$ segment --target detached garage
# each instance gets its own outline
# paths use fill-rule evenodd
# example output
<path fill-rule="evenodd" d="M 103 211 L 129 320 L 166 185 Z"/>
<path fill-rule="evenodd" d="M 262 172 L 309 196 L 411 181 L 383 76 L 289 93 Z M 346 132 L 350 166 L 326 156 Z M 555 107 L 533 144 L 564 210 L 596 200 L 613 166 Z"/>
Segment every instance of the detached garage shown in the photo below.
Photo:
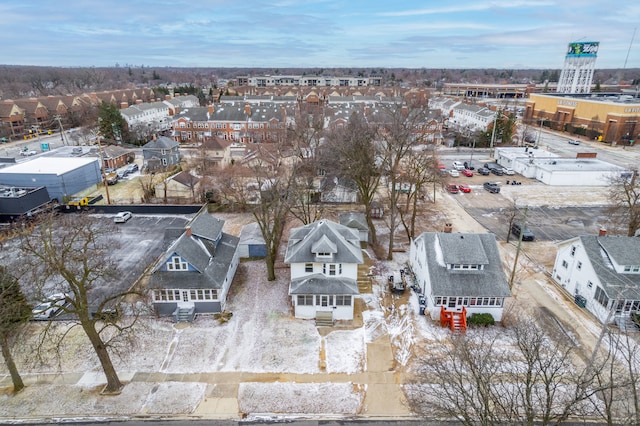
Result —
<path fill-rule="evenodd" d="M 65 196 L 71 196 L 95 185 L 102 181 L 101 170 L 98 158 L 42 157 L 0 169 L 0 184 L 8 186 L 23 187 L 45 187 L 51 199 L 63 200 Z"/>
<path fill-rule="evenodd" d="M 261 232 L 260 228 L 257 222 L 253 222 L 244 226 L 243 225 L 239 238 L 238 252 L 240 258 L 262 258 L 266 257 L 266 244 Z"/>

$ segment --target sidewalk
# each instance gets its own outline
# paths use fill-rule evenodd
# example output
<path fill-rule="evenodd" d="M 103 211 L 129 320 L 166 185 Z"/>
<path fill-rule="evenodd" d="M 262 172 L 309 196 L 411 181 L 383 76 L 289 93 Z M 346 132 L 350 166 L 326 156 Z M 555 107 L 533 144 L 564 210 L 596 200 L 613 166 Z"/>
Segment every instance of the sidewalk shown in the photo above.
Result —
<path fill-rule="evenodd" d="M 320 416 L 359 416 L 381 418 L 411 417 L 400 386 L 406 379 L 404 375 L 393 371 L 394 361 L 388 334 L 367 345 L 367 371 L 353 374 L 322 373 L 317 374 L 230 372 L 180 374 L 164 373 L 120 372 L 119 376 L 126 385 L 121 394 L 114 396 L 101 396 L 100 391 L 105 382 L 102 373 L 35 374 L 22 376 L 27 388 L 13 397 L 6 393 L 11 386 L 11 380 L 7 375 L 0 380 L 0 422 L 28 419 L 114 418 L 148 416 L 219 419 L 241 419 L 256 413 L 243 412 L 242 387 L 250 389 L 255 384 L 272 385 L 279 384 L 304 389 L 305 384 L 328 384 L 332 386 L 348 386 L 361 390 L 362 397 L 360 407 L 353 413 L 326 412 L 320 413 L 301 411 L 309 417 Z M 266 411 L 263 415 L 275 415 L 279 417 L 296 414 L 284 412 L 275 413 Z"/>

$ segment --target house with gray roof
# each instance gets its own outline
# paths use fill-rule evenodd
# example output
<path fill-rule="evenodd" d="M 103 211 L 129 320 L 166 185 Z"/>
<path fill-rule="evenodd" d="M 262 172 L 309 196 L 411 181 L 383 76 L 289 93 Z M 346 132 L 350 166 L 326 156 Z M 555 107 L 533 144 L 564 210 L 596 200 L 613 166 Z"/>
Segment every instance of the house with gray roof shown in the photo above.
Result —
<path fill-rule="evenodd" d="M 232 235 L 222 232 L 224 221 L 211 216 L 204 207 L 187 225 L 181 235 L 171 243 L 152 268 L 148 284 L 150 289 L 154 308 L 159 315 L 172 315 L 176 321 L 191 320 L 197 313 L 218 313 L 224 310 L 227 296 L 239 262 L 237 247 L 239 239 Z"/>
<path fill-rule="evenodd" d="M 503 269 L 495 234 L 482 234 L 426 232 L 411 241 L 409 264 L 415 276 L 415 283 L 419 288 L 424 298 L 425 310 L 435 320 L 442 320 L 441 315 L 451 312 L 465 312 L 469 316 L 475 313 L 490 313 L 496 321 L 501 321 L 505 302 L 511 294 Z"/>
<path fill-rule="evenodd" d="M 312 319 L 321 317 L 336 320 L 352 320 L 354 312 L 354 298 L 359 295 L 357 280 L 358 265 L 363 263 L 363 257 L 357 230 L 325 219 L 291 230 L 284 262 L 290 265 L 291 277 L 289 290 L 296 318 Z"/>
<path fill-rule="evenodd" d="M 631 315 L 640 311 L 640 237 L 614 236 L 606 235 L 606 231 L 602 230 L 599 235 L 588 235 L 576 237 L 559 243 L 553 271 L 553 279 L 575 298 L 576 303 L 584 307 L 592 313 L 603 323 L 615 322 L 623 326 Z"/>
<path fill-rule="evenodd" d="M 142 150 L 144 162 L 144 167 L 150 171 L 153 171 L 166 168 L 180 163 L 179 143 L 170 138 L 164 136 L 160 136 L 150 141 L 142 147 Z"/>

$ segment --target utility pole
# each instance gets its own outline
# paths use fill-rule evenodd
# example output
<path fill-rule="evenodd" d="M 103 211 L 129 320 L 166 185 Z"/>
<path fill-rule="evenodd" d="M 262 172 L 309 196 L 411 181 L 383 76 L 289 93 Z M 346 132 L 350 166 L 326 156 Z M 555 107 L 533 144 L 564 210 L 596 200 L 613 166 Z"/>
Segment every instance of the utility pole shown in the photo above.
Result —
<path fill-rule="evenodd" d="M 58 122 L 61 134 L 61 140 L 63 144 L 63 145 L 67 145 L 67 144 L 64 137 L 64 129 L 61 120 L 61 116 L 59 115 L 57 115 L 54 117 L 57 122 Z"/>
<path fill-rule="evenodd" d="M 495 139 L 496 125 L 498 112 L 497 108 L 496 111 L 494 115 L 493 126 L 491 139 L 490 144 L 490 157 L 492 158 L 494 157 L 493 152 Z"/>
<path fill-rule="evenodd" d="M 525 207 L 524 212 L 520 233 L 516 250 L 516 252 L 509 282 L 509 289 L 512 289 L 518 262 L 520 251 L 521 249 L 522 239 L 526 223 L 526 219 L 527 215 L 528 207 Z M 508 232 L 512 232 L 509 229 Z"/>
<path fill-rule="evenodd" d="M 96 133 L 97 137 L 98 149 L 99 147 L 100 166 L 102 174 L 105 191 L 107 199 L 107 204 L 110 205 L 111 203 L 108 185 L 107 178 L 104 165 L 103 157 L 103 153 L 100 138 L 101 140 L 100 130 L 99 126 L 98 129 Z"/>

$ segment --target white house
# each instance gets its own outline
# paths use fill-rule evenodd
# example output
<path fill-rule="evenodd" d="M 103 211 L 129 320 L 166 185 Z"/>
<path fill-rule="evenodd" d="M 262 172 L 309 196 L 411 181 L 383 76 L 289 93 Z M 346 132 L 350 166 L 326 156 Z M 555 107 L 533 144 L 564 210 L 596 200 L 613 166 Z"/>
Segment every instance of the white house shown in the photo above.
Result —
<path fill-rule="evenodd" d="M 140 103 L 120 110 L 120 112 L 130 128 L 141 125 L 144 125 L 153 131 L 163 131 L 171 128 L 169 106 L 162 102 L 154 102 L 150 103 Z"/>
<path fill-rule="evenodd" d="M 488 127 L 493 121 L 496 113 L 485 107 L 461 103 L 453 107 L 451 117 L 449 123 L 460 129 L 465 128 L 472 130 L 486 131 Z"/>
<path fill-rule="evenodd" d="M 457 313 L 466 312 L 467 316 L 477 313 L 490 313 L 496 321 L 501 321 L 505 301 L 511 294 L 502 266 L 497 244 L 494 234 L 441 233 L 426 232 L 411 241 L 410 254 L 410 265 L 415 275 L 416 282 L 425 298 L 425 309 L 434 320 L 443 320 L 441 313 Z"/>
<path fill-rule="evenodd" d="M 579 236 L 560 243 L 553 270 L 553 279 L 574 296 L 577 303 L 582 304 L 602 322 L 619 322 L 634 313 L 640 312 L 640 237 L 608 236 L 604 230 L 599 235 Z"/>
<path fill-rule="evenodd" d="M 290 235 L 284 261 L 290 265 L 291 277 L 289 291 L 294 309 L 295 317 L 309 319 L 330 316 L 332 320 L 352 320 L 354 313 L 354 299 L 359 293 L 357 282 L 357 266 L 363 262 L 363 258 L 358 231 L 328 220 L 321 220 L 304 226 L 292 229 Z"/>

